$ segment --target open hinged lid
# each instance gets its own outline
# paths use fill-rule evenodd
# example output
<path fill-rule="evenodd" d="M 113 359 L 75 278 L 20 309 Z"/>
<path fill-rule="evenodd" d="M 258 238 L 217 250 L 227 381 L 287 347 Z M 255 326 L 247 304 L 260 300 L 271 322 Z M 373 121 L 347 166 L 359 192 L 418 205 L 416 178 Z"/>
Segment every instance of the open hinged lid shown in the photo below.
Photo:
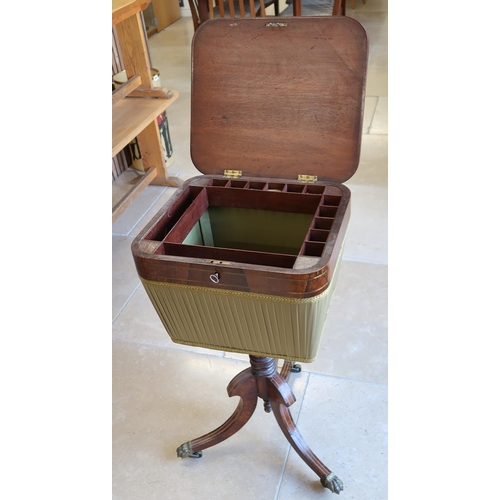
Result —
<path fill-rule="evenodd" d="M 240 170 L 244 176 L 295 178 L 300 174 L 317 176 L 319 180 L 343 182 L 355 173 L 359 162 L 368 49 L 365 30 L 356 20 L 342 16 L 286 17 L 250 19 L 216 19 L 204 22 L 195 33 L 192 49 L 191 155 L 194 165 L 204 174 L 220 175 L 226 170 Z"/>

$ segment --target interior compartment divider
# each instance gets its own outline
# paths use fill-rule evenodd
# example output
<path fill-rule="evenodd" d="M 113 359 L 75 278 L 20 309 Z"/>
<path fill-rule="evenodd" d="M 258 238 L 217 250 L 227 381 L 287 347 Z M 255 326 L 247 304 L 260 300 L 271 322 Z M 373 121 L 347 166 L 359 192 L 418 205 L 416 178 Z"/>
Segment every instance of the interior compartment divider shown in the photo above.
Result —
<path fill-rule="evenodd" d="M 204 261 L 208 259 L 243 263 L 268 266 L 288 268 L 293 268 L 296 259 L 296 255 L 291 255 L 252 251 L 243 250 L 218 247 L 210 247 L 194 245 L 187 245 L 179 243 L 173 243 L 165 241 L 155 253 L 160 254 L 194 258 L 199 258 Z"/>
<path fill-rule="evenodd" d="M 207 193 L 206 189 L 203 189 L 187 209 L 181 216 L 165 238 L 165 241 L 172 242 L 181 243 L 186 237 L 208 207 L 209 205 Z"/>

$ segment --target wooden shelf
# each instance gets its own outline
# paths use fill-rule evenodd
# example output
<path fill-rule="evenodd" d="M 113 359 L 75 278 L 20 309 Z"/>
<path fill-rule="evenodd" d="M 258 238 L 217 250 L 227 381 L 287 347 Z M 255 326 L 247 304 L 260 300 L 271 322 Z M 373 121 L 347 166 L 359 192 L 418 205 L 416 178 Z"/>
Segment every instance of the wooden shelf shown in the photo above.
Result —
<path fill-rule="evenodd" d="M 119 217 L 132 202 L 151 182 L 155 178 L 157 173 L 157 169 L 151 169 L 146 172 L 144 176 L 140 177 L 134 187 L 123 197 L 113 206 L 112 214 L 112 218 L 113 222 Z"/>
<path fill-rule="evenodd" d="M 145 9 L 151 2 L 151 0 L 112 0 L 112 24 L 113 26 L 128 18 L 137 13 Z"/>
<path fill-rule="evenodd" d="M 114 156 L 124 148 L 129 143 L 152 121 L 177 99 L 179 95 L 177 91 L 172 91 L 172 99 L 150 98 L 139 98 L 129 97 L 122 99 L 115 104 L 112 109 L 112 156 Z"/>
<path fill-rule="evenodd" d="M 147 47 L 147 38 L 143 30 L 141 12 L 150 4 L 151 0 L 112 0 L 112 23 L 115 27 L 122 51 L 123 61 L 129 80 L 113 93 L 112 116 L 112 158 L 137 137 L 145 174 L 113 208 L 111 220 L 115 221 L 146 186 L 152 183 L 159 185 L 178 187 L 182 184 L 182 179 L 169 177 L 166 171 L 165 159 L 157 122 L 157 118 L 178 98 L 178 92 L 165 89 L 155 89 L 151 80 L 151 70 Z"/>

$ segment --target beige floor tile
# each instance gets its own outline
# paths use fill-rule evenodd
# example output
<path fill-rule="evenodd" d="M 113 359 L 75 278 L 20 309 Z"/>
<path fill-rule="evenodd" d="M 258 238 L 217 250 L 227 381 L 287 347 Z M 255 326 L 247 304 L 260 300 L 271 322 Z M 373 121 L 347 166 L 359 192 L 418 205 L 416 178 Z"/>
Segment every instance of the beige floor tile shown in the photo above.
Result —
<path fill-rule="evenodd" d="M 167 77 L 169 73 L 168 69 L 172 67 L 181 66 L 186 60 L 190 61 L 191 53 L 191 43 L 194 31 L 191 18 L 182 17 L 166 29 L 152 36 L 148 40 L 153 66 L 160 70 L 162 85 L 163 83 L 163 76 Z"/>
<path fill-rule="evenodd" d="M 172 90 L 177 90 L 181 94 L 185 94 L 190 92 L 191 88 L 190 77 L 191 79 L 191 69 L 189 60 L 181 66 L 172 67 L 166 72 L 166 76 L 161 81 L 163 86 L 168 88 Z M 175 106 L 175 101 L 171 106 Z M 157 66 L 161 66 L 161 64 Z"/>
<path fill-rule="evenodd" d="M 134 238 L 139 234 L 158 212 L 163 206 L 171 197 L 176 192 L 177 188 L 168 187 L 162 194 L 153 204 L 150 208 L 138 222 L 131 231 L 129 235 Z"/>
<path fill-rule="evenodd" d="M 229 352 L 224 352 L 224 357 L 230 359 L 234 359 L 244 361 L 248 361 L 249 357 L 249 355 L 240 353 L 231 352 L 227 351 Z"/>
<path fill-rule="evenodd" d="M 388 266 L 346 261 L 342 261 L 337 284 L 331 303 L 318 355 L 313 363 L 303 365 L 303 370 L 369 382 L 387 384 L 388 378 Z"/>
<path fill-rule="evenodd" d="M 362 16 L 358 16 L 356 17 L 361 23 L 365 29 L 366 33 L 367 33 L 370 47 L 369 51 L 371 51 L 371 47 L 375 45 L 383 45 L 387 47 L 388 43 L 388 31 L 387 14 L 384 14 L 385 20 L 378 22 L 371 20 L 374 16 L 370 12 L 368 21 L 362 21 Z"/>
<path fill-rule="evenodd" d="M 112 233 L 115 235 L 129 235 L 138 222 L 142 219 L 144 215 L 152 206 L 156 201 L 166 190 L 166 186 L 157 186 L 150 184 L 140 193 L 120 216 L 112 225 Z"/>
<path fill-rule="evenodd" d="M 345 182 L 351 191 L 352 208 L 344 251 L 344 259 L 361 262 L 388 264 L 388 212 L 388 188 L 383 186 L 367 186 Z"/>
<path fill-rule="evenodd" d="M 368 94 L 365 98 L 364 110 L 363 125 L 363 134 L 367 134 L 370 128 L 378 101 L 378 97 L 374 96 L 368 96 Z"/>
<path fill-rule="evenodd" d="M 388 135 L 377 135 L 363 134 L 359 166 L 355 174 L 348 182 L 354 184 L 384 186 L 388 185 Z"/>
<path fill-rule="evenodd" d="M 386 48 L 389 42 L 388 24 L 382 25 L 378 23 L 362 23 L 368 36 L 368 42 L 371 46 L 379 44 L 384 45 Z"/>
<path fill-rule="evenodd" d="M 368 67 L 379 67 L 383 68 L 388 72 L 388 48 L 387 44 L 383 45 L 374 43 L 373 40 L 370 40 L 369 58 Z"/>
<path fill-rule="evenodd" d="M 113 340 L 166 348 L 178 351 L 185 351 L 222 357 L 223 353 L 220 351 L 212 350 L 179 344 L 172 342 L 169 336 L 157 314 L 141 283 L 137 289 L 113 323 Z"/>
<path fill-rule="evenodd" d="M 113 354 L 113 499 L 118 500 L 200 498 L 274 500 L 289 447 L 272 414 L 266 414 L 260 401 L 250 422 L 231 438 L 205 451 L 201 459 L 179 459 L 176 455 L 177 446 L 213 430 L 225 421 L 235 409 L 239 398 L 228 398 L 226 390 L 229 381 L 249 364 L 242 362 L 184 352 L 178 352 L 115 342 Z M 291 385 L 298 401 L 292 406 L 292 414 L 297 415 L 309 374 L 300 374 Z"/>
<path fill-rule="evenodd" d="M 355 0 L 355 7 L 356 8 L 352 9 L 351 4 L 351 0 L 348 0 L 346 4 L 346 15 L 353 17 L 357 14 L 365 13 L 384 12 L 388 12 L 388 0 L 365 0 L 365 3 L 361 0 Z"/>
<path fill-rule="evenodd" d="M 355 10 L 351 10 L 349 16 L 361 23 L 367 33 L 370 46 L 381 44 L 387 46 L 388 42 L 388 11 L 368 12 L 358 9 Z"/>
<path fill-rule="evenodd" d="M 169 126 L 170 130 L 172 127 L 186 127 L 188 130 L 188 137 L 189 135 L 190 118 L 191 102 L 191 93 L 186 91 L 182 92 L 179 92 L 179 96 L 175 102 L 167 109 L 167 114 Z M 172 135 L 172 130 L 169 131 Z"/>
<path fill-rule="evenodd" d="M 369 130 L 370 134 L 388 134 L 388 97 L 379 97 L 378 101 L 377 106 L 374 113 L 372 123 Z"/>
<path fill-rule="evenodd" d="M 160 80 L 163 85 L 164 78 L 167 81 L 172 72 L 172 68 L 183 66 L 186 61 L 190 61 L 191 53 L 191 48 L 190 44 L 179 43 L 172 39 L 172 31 L 166 31 L 155 35 L 149 39 L 149 43 L 152 65 L 160 70 Z"/>
<path fill-rule="evenodd" d="M 171 130 L 171 134 L 175 161 L 171 167 L 172 172 L 176 173 L 178 177 L 185 181 L 194 176 L 200 175 L 200 172 L 196 168 L 191 160 L 190 145 L 190 131 L 189 126 L 174 126 Z"/>
<path fill-rule="evenodd" d="M 112 241 L 112 315 L 113 319 L 118 315 L 140 282 L 133 261 L 130 247 L 133 239 L 129 237 L 113 236 Z"/>
<path fill-rule="evenodd" d="M 367 68 L 366 91 L 366 96 L 383 96 L 387 97 L 388 93 L 388 73 L 387 68 L 383 67 L 376 66 L 372 66 Z"/>
<path fill-rule="evenodd" d="M 298 426 L 312 450 L 329 469 L 342 480 L 344 489 L 338 498 L 346 500 L 386 500 L 388 493 L 387 466 L 387 386 L 351 381 L 311 374 L 298 421 Z M 319 498 L 332 498 L 332 494 L 321 485 L 319 480 L 294 452 L 291 452 L 287 462 L 285 472 L 277 500 L 315 500 Z"/>
<path fill-rule="evenodd" d="M 153 36 L 150 40 L 156 37 L 165 37 L 169 45 L 176 46 L 190 46 L 191 41 L 194 31 L 193 22 L 190 16 L 184 16 L 170 25 L 168 28 Z"/>
<path fill-rule="evenodd" d="M 150 46 L 152 66 L 160 71 L 160 79 L 162 86 L 170 89 L 179 91 L 179 93 L 188 93 L 191 89 L 191 46 L 170 46 L 168 37 L 161 33 L 150 38 Z M 167 31 L 163 32 L 168 35 Z M 171 107 L 175 106 L 174 102 Z"/>

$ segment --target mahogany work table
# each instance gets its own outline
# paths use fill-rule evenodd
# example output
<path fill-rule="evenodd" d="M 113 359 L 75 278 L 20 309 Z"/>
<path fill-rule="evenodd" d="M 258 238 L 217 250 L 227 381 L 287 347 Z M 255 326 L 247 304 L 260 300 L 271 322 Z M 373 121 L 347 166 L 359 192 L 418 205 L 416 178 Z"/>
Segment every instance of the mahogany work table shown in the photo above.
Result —
<path fill-rule="evenodd" d="M 250 365 L 228 384 L 228 395 L 241 397 L 238 406 L 228 420 L 212 432 L 182 444 L 176 451 L 180 458 L 200 458 L 203 451 L 231 437 L 247 423 L 261 398 L 266 412 L 272 412 L 287 440 L 307 465 L 319 476 L 322 485 L 338 495 L 343 489 L 342 481 L 314 455 L 296 426 L 288 408 L 296 401 L 288 382 L 291 372 L 301 370 L 296 361 L 310 363 L 316 359 L 339 269 L 350 215 L 351 192 L 342 183 L 352 177 L 359 164 L 368 47 L 365 29 L 355 20 L 341 16 L 287 17 L 278 22 L 267 19 L 215 19 L 204 22 L 196 31 L 192 43 L 191 160 L 202 174 L 184 183 L 133 241 L 132 252 L 139 277 L 170 338 L 177 343 L 249 355 Z M 279 373 L 277 359 L 286 360 Z"/>

